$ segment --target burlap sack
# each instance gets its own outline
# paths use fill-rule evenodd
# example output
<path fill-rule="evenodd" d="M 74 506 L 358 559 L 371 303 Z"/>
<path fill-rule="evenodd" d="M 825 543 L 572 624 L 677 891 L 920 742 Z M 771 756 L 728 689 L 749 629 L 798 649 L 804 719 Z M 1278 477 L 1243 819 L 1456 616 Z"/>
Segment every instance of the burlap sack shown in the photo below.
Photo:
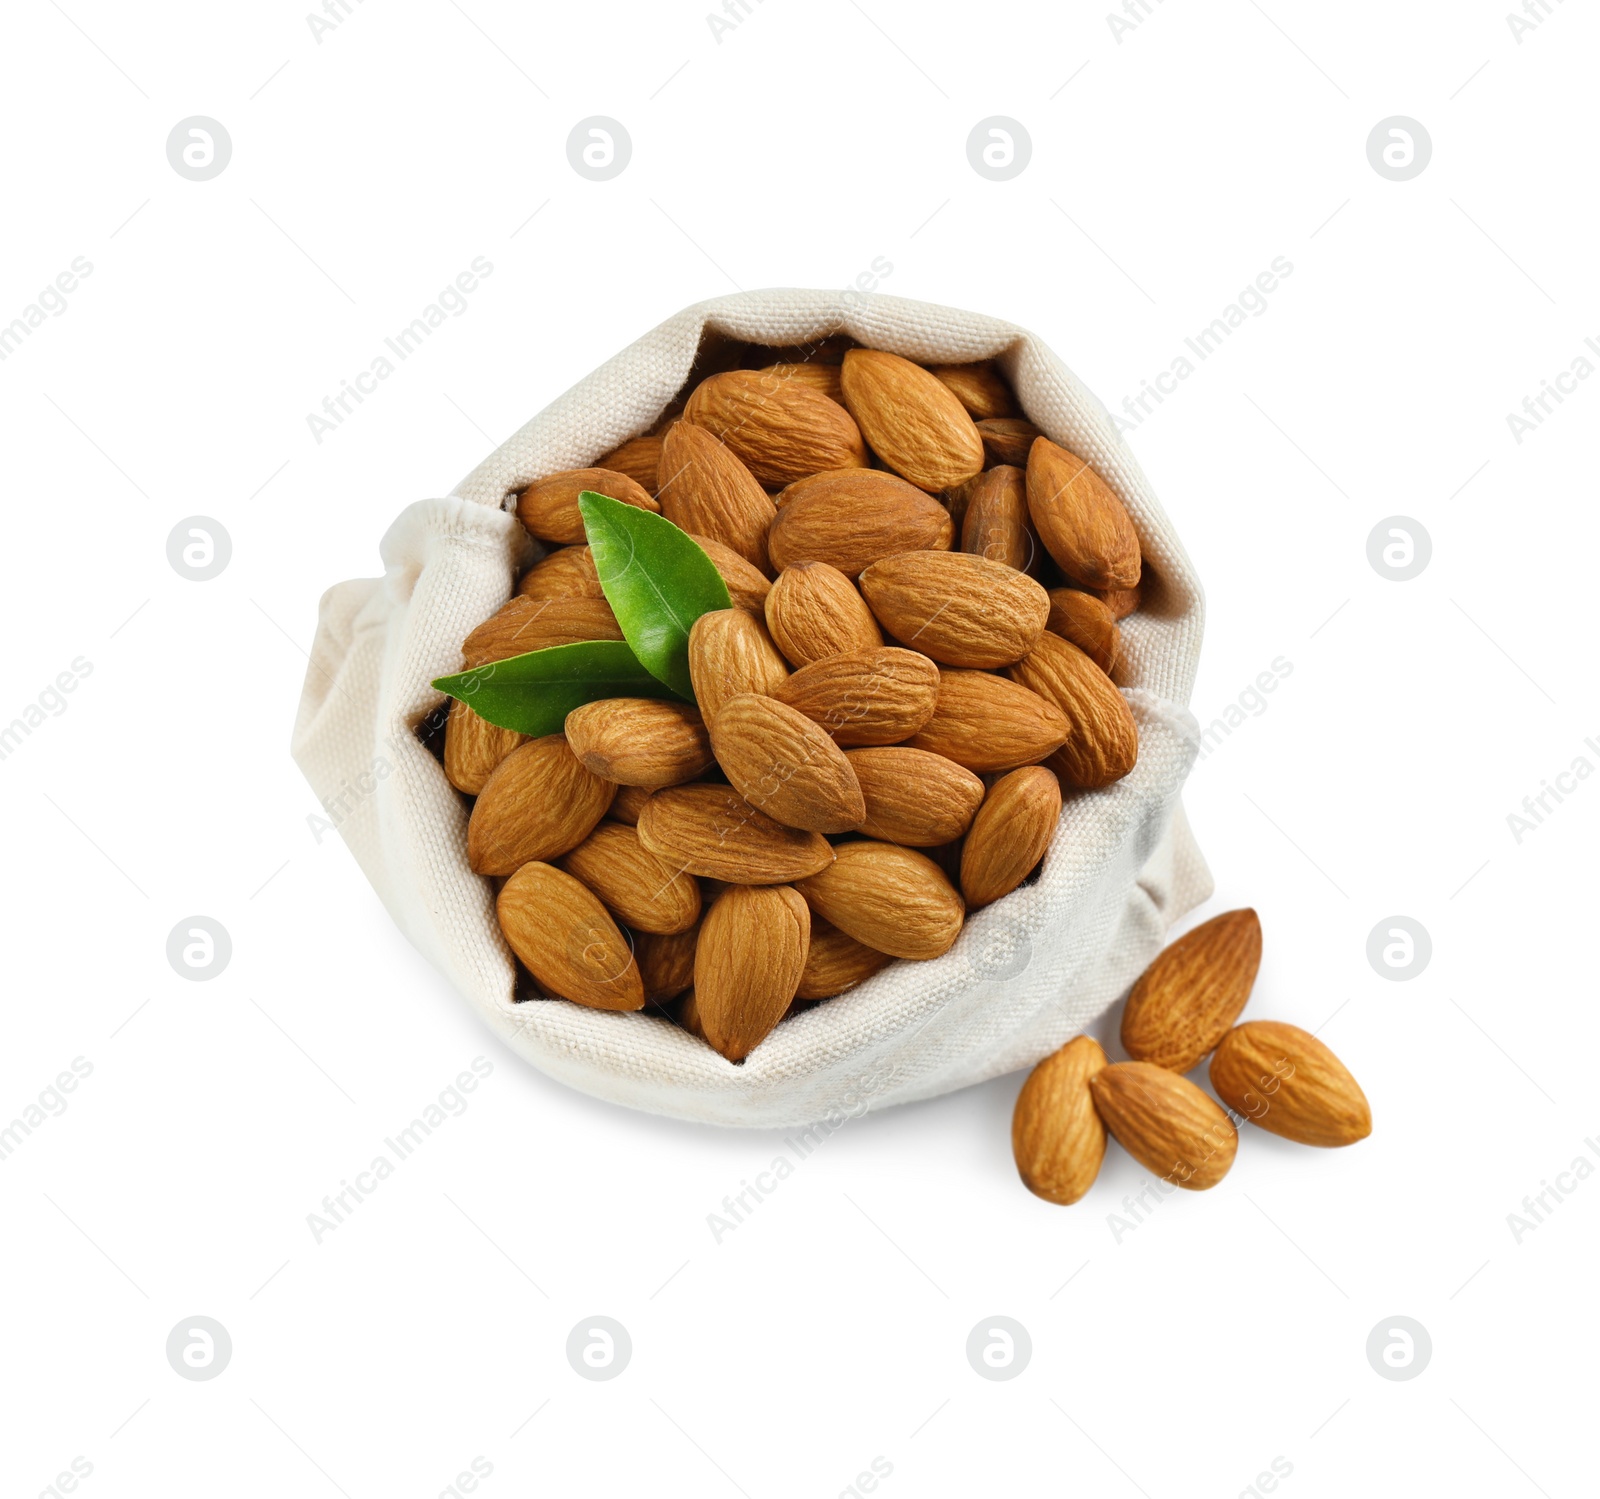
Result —
<path fill-rule="evenodd" d="M 1197 731 L 1187 709 L 1202 635 L 1203 596 L 1179 540 L 1104 408 L 1044 344 L 1021 328 L 976 314 L 879 295 L 774 289 L 725 297 L 686 309 L 616 355 L 515 433 L 445 498 L 421 500 L 403 510 L 380 543 L 385 576 L 338 584 L 325 595 L 291 748 L 327 813 L 402 930 L 513 1050 L 554 1078 L 610 1101 L 695 1121 L 759 1128 L 805 1124 L 941 1094 L 1033 1063 L 1087 1026 L 1117 998 L 1161 946 L 1170 923 L 1211 893 L 1210 875 L 1183 817 L 1178 792 L 1193 760 Z M 1140 728 L 1139 764 L 1125 780 L 1100 791 L 1069 794 L 1040 879 L 974 915 L 951 951 L 933 962 L 897 962 L 854 990 L 784 1022 L 739 1066 L 653 1013 L 606 1013 L 562 1001 L 514 1002 L 514 961 L 495 924 L 489 881 L 472 874 L 466 859 L 467 806 L 415 731 L 442 700 L 429 681 L 459 668 L 461 639 L 508 598 L 529 543 L 513 512 L 514 493 L 538 476 L 592 464 L 615 445 L 649 428 L 682 385 L 707 331 L 782 347 L 840 332 L 921 362 L 999 359 L 1029 417 L 1050 436 L 1089 460 L 1125 501 L 1141 536 L 1148 585 L 1143 610 L 1124 622 L 1127 696 Z"/>

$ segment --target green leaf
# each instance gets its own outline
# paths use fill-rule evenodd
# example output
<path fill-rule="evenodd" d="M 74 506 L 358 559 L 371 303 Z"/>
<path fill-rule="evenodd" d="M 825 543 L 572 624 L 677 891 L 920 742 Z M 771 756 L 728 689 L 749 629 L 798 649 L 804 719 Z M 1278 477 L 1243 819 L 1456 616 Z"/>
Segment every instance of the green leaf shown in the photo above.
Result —
<path fill-rule="evenodd" d="M 431 685 L 468 705 L 491 724 L 536 737 L 561 732 L 568 712 L 586 703 L 610 697 L 672 697 L 670 689 L 643 667 L 626 642 L 598 641 L 561 645 L 519 655 L 436 679 Z"/>
<path fill-rule="evenodd" d="M 601 587 L 638 662 L 679 695 L 693 702 L 687 647 L 690 628 L 702 613 L 733 607 L 726 585 L 705 551 L 679 528 L 662 517 L 587 490 L 579 495 L 579 505 Z"/>

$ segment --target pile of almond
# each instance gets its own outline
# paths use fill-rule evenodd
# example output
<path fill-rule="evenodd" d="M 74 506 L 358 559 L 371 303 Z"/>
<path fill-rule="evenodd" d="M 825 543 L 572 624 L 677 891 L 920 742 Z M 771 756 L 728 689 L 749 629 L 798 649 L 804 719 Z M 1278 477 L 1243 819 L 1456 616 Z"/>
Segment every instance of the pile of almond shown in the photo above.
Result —
<path fill-rule="evenodd" d="M 1108 1131 L 1135 1159 L 1165 1182 L 1194 1191 L 1209 1188 L 1225 1177 L 1235 1158 L 1239 1136 L 1234 1116 L 1296 1142 L 1327 1147 L 1351 1144 L 1371 1134 L 1370 1106 L 1355 1079 L 1325 1044 L 1299 1027 L 1269 1020 L 1235 1024 L 1251 994 L 1262 954 L 1261 928 L 1254 909 L 1224 913 L 1189 932 L 1159 955 L 1133 987 L 1123 1012 L 1120 1040 L 1131 1061 L 1112 1064 L 1095 1039 L 1082 1034 L 1035 1066 L 1018 1096 L 1013 1118 L 1013 1152 L 1024 1185 L 1054 1204 L 1074 1204 L 1086 1194 L 1101 1169 Z M 1232 1115 L 1184 1075 L 1210 1054 L 1210 1085 Z"/>
<path fill-rule="evenodd" d="M 613 1011 L 657 1005 L 731 1061 L 746 1057 L 792 1008 L 843 993 L 894 960 L 931 960 L 955 943 L 968 911 L 1007 896 L 1041 864 L 1061 812 L 1062 792 L 1101 789 L 1129 773 L 1139 752 L 1137 726 L 1117 685 L 1120 619 L 1140 605 L 1140 543 L 1122 502 L 1087 462 L 1037 432 L 991 363 L 932 367 L 834 338 L 808 351 L 725 344 L 652 433 L 627 442 L 592 468 L 540 478 L 518 497 L 517 515 L 547 553 L 524 573 L 513 598 L 463 642 L 466 668 L 561 644 L 623 639 L 586 540 L 578 499 L 585 491 L 661 515 L 700 544 L 725 582 L 732 605 L 695 618 L 686 647 L 695 703 L 619 695 L 585 703 L 566 715 L 563 732 L 532 739 L 485 722 L 460 700 L 450 709 L 443 760 L 451 784 L 474 798 L 467 840 L 471 868 L 498 881 L 499 926 L 541 994 Z"/>

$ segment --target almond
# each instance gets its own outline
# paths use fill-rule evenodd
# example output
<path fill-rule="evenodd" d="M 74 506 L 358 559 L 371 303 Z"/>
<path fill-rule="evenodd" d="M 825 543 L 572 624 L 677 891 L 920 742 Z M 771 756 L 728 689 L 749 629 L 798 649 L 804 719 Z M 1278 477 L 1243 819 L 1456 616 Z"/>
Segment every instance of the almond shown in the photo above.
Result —
<path fill-rule="evenodd" d="M 821 471 L 865 466 L 867 458 L 860 431 L 846 409 L 818 391 L 796 381 L 777 379 L 761 371 L 733 370 L 707 377 L 695 388 L 684 409 L 684 419 L 706 429 L 727 444 L 762 485 L 780 486 Z"/>
<path fill-rule="evenodd" d="M 1055 1204 L 1069 1205 L 1080 1200 L 1094 1183 L 1103 1160 L 1106 1144 L 1106 1127 L 1095 1108 L 1090 1086 L 1095 1075 L 1107 1065 L 1107 1056 L 1095 1040 L 1082 1034 L 1035 1065 L 1018 1095 L 1013 1115 L 1012 1140 L 1014 1158 L 1023 1183 L 1033 1194 Z"/>
<path fill-rule="evenodd" d="M 789 883 L 831 865 L 835 852 L 820 834 L 783 826 L 752 806 L 731 786 L 700 783 L 678 786 L 654 793 L 639 815 L 638 832 L 645 847 L 674 867 L 698 876 L 752 885 Z"/>
<path fill-rule="evenodd" d="M 774 363 L 763 367 L 761 372 L 775 379 L 797 382 L 819 392 L 836 402 L 841 402 L 842 394 L 839 365 L 811 362 Z"/>
<path fill-rule="evenodd" d="M 701 775 L 713 762 L 712 746 L 699 709 L 689 705 L 660 699 L 618 697 L 593 701 L 570 711 L 565 721 L 565 734 L 573 751 L 588 770 L 610 782 L 655 788 L 676 785 Z"/>
<path fill-rule="evenodd" d="M 470 668 L 553 646 L 593 640 L 621 640 L 624 636 L 607 600 L 577 597 L 539 599 L 516 596 L 468 636 L 462 646 L 463 667 Z"/>
<path fill-rule="evenodd" d="M 694 1008 L 698 1029 L 707 1043 L 731 1062 L 746 1057 L 783 1017 L 795 994 L 804 969 L 809 946 L 811 917 L 806 903 L 790 885 L 732 888 L 707 912 L 696 949 L 694 977 Z"/>
<path fill-rule="evenodd" d="M 670 935 L 688 930 L 700 919 L 701 895 L 696 881 L 650 853 L 640 842 L 635 828 L 603 820 L 588 837 L 561 860 L 560 867 L 579 880 L 634 931 Z"/>
<path fill-rule="evenodd" d="M 811 1001 L 833 997 L 854 987 L 892 962 L 891 956 L 866 946 L 820 917 L 813 915 L 808 955 L 795 996 L 796 1000 Z"/>
<path fill-rule="evenodd" d="M 1008 773 L 991 786 L 966 835 L 960 867 L 961 886 L 969 911 L 996 901 L 1019 886 L 1047 852 L 1059 821 L 1062 803 L 1060 786 L 1053 772 L 1041 766 L 1027 766 Z"/>
<path fill-rule="evenodd" d="M 727 586 L 733 606 L 759 615 L 762 611 L 772 585 L 766 575 L 732 549 L 711 537 L 695 534 L 690 537 L 705 551 Z"/>
<path fill-rule="evenodd" d="M 642 1009 L 645 998 L 639 972 L 628 942 L 601 903 L 578 879 L 544 862 L 524 862 L 504 884 L 497 899 L 497 917 L 508 944 L 544 990 L 590 1008 L 618 1011 Z"/>
<path fill-rule="evenodd" d="M 833 865 L 795 884 L 814 912 L 869 947 L 904 959 L 931 959 L 947 952 L 959 935 L 964 919 L 963 899 L 932 860 L 913 850 L 878 841 L 855 841 L 836 846 Z"/>
<path fill-rule="evenodd" d="M 944 491 L 941 499 L 952 520 L 956 540 L 959 541 L 970 502 L 984 482 L 988 471 L 984 471 L 963 482 Z"/>
<path fill-rule="evenodd" d="M 494 769 L 513 751 L 528 740 L 526 735 L 488 723 L 462 700 L 452 700 L 447 718 L 444 751 L 444 768 L 447 779 L 455 789 L 472 796 L 478 795 Z"/>
<path fill-rule="evenodd" d="M 933 848 L 963 837 L 985 796 L 984 784 L 976 775 L 942 756 L 903 746 L 858 748 L 847 753 L 865 800 L 865 816 L 859 828 L 869 838 L 908 846 Z"/>
<path fill-rule="evenodd" d="M 1121 1042 L 1130 1057 L 1181 1073 L 1188 1071 L 1213 1049 L 1234 1024 L 1249 998 L 1260 964 L 1263 937 L 1256 911 L 1247 908 L 1224 913 L 1199 925 L 1162 951 L 1139 978 L 1126 1001 L 1121 1024 Z"/>
<path fill-rule="evenodd" d="M 1256 1021 L 1233 1028 L 1218 1044 L 1209 1069 L 1212 1085 L 1224 1102 L 1268 1132 L 1305 1144 L 1326 1147 L 1345 1146 L 1371 1134 L 1371 1108 L 1359 1085 L 1333 1052 L 1312 1034 L 1284 1022 Z"/>
<path fill-rule="evenodd" d="M 1116 618 L 1110 606 L 1094 595 L 1080 590 L 1058 588 L 1049 591 L 1050 607 L 1047 628 L 1079 648 L 1109 677 L 1113 672 L 1121 656 L 1121 642 Z"/>
<path fill-rule="evenodd" d="M 826 657 L 797 671 L 771 694 L 822 726 L 840 746 L 896 744 L 916 733 L 932 717 L 940 690 L 941 672 L 927 657 L 913 651 L 886 647 Z"/>
<path fill-rule="evenodd" d="M 697 924 L 685 932 L 661 935 L 641 932 L 635 936 L 634 951 L 647 1001 L 663 1002 L 680 995 L 692 985 L 695 953 L 700 929 Z"/>
<path fill-rule="evenodd" d="M 767 595 L 764 612 L 769 632 L 786 659 L 798 668 L 833 655 L 882 647 L 884 639 L 874 616 L 848 576 L 826 562 L 799 562 L 785 568 Z"/>
<path fill-rule="evenodd" d="M 984 467 L 984 446 L 971 418 L 953 391 L 935 375 L 906 359 L 883 351 L 858 348 L 846 352 L 840 371 L 844 402 L 871 448 L 893 470 L 924 491 L 939 491 L 968 479 Z"/>
<path fill-rule="evenodd" d="M 467 848 L 470 867 L 480 875 L 509 875 L 529 861 L 548 861 L 570 851 L 586 838 L 608 809 L 616 787 L 588 771 L 572 752 L 563 734 L 534 738 L 509 755 L 490 776 L 473 807 L 468 827 Z"/>
<path fill-rule="evenodd" d="M 1237 1131 L 1225 1111 L 1198 1087 L 1180 1075 L 1145 1062 L 1135 1061 L 1104 1066 L 1089 1079 L 1095 1106 L 1113 1136 L 1139 1162 L 1162 1179 L 1192 1191 L 1211 1188 L 1227 1174 L 1237 1150 Z"/>
<path fill-rule="evenodd" d="M 640 811 L 651 793 L 651 788 L 622 785 L 618 787 L 613 801 L 607 815 L 613 820 L 631 826 L 636 825 Z"/>
<path fill-rule="evenodd" d="M 779 496 L 778 514 L 768 538 L 770 564 L 780 571 L 794 564 L 809 561 L 830 563 L 851 578 L 878 559 L 908 550 L 949 549 L 954 538 L 954 526 L 944 505 L 892 473 L 862 469 L 853 471 L 818 473 L 791 486 Z"/>
<path fill-rule="evenodd" d="M 659 498 L 662 515 L 686 532 L 704 535 L 724 544 L 760 571 L 767 566 L 767 534 L 776 514 L 773 503 L 744 463 L 711 432 L 686 420 L 672 425 L 663 438 Z"/>
<path fill-rule="evenodd" d="M 930 372 L 950 389 L 974 421 L 1014 416 L 1017 411 L 1015 399 L 1010 389 L 990 362 L 930 367 Z"/>
<path fill-rule="evenodd" d="M 662 447 L 662 437 L 650 435 L 631 439 L 600 459 L 598 467 L 627 476 L 653 496 L 658 492 L 658 468 Z"/>
<path fill-rule="evenodd" d="M 1139 581 L 1141 566 L 1139 541 L 1134 526 L 1121 500 L 1085 460 L 1041 436 L 1028 451 L 1026 487 L 1030 515 L 1041 542 L 1070 580 L 1094 588 L 1130 588 Z"/>
<path fill-rule="evenodd" d="M 538 600 L 578 598 L 589 599 L 604 599 L 604 592 L 600 584 L 590 548 L 586 545 L 557 548 L 523 575 L 517 587 L 517 596 Z"/>
<path fill-rule="evenodd" d="M 974 670 L 940 669 L 934 712 L 908 742 L 912 747 L 938 754 L 976 772 L 1003 771 L 1044 760 L 1066 742 L 1072 727 L 1061 711 L 1036 693 L 1004 677 Z"/>
<path fill-rule="evenodd" d="M 790 673 L 761 620 L 741 608 L 708 612 L 700 616 L 691 627 L 688 648 L 688 661 L 695 697 L 708 724 L 728 699 L 745 693 L 768 694 L 777 689 Z"/>
<path fill-rule="evenodd" d="M 988 668 L 1015 663 L 1032 649 L 1043 631 L 1049 611 L 1049 596 L 1039 583 L 1001 562 L 964 552 L 919 551 L 902 553 L 875 563 L 863 571 L 858 584 L 871 610 L 890 635 L 939 662 L 957 667 Z"/>
<path fill-rule="evenodd" d="M 989 463 L 1000 465 L 1026 466 L 1032 443 L 1042 434 L 1034 424 L 1022 418 L 1005 417 L 981 420 L 976 424 Z"/>
<path fill-rule="evenodd" d="M 1027 573 L 1037 572 L 1042 556 L 1028 518 L 1024 470 L 1012 465 L 1001 465 L 982 473 L 970 493 L 961 527 L 961 549 Z"/>
<path fill-rule="evenodd" d="M 826 833 L 839 833 L 858 827 L 865 815 L 864 799 L 853 769 L 844 754 L 823 729 L 797 710 L 767 696 L 744 694 L 728 699 L 717 711 L 711 726 L 711 741 L 718 763 L 747 801 L 786 826 Z"/>
<path fill-rule="evenodd" d="M 657 514 L 661 507 L 645 488 L 625 474 L 597 467 L 561 472 L 533 482 L 523 492 L 517 501 L 517 514 L 528 531 L 540 541 L 565 545 L 582 545 L 587 539 L 578 501 L 581 492 L 592 491 Z"/>
<path fill-rule="evenodd" d="M 1105 604 L 1111 612 L 1114 619 L 1120 621 L 1142 608 L 1144 590 L 1142 581 L 1130 588 L 1120 589 L 1090 589 L 1075 585 Z"/>
<path fill-rule="evenodd" d="M 1033 690 L 1059 710 L 1069 724 L 1070 733 L 1050 764 L 1069 788 L 1095 789 L 1111 784 L 1127 774 L 1138 760 L 1138 730 L 1127 702 L 1101 669 L 1082 650 L 1046 630 L 1030 653 L 1006 671 L 1014 681 Z"/>

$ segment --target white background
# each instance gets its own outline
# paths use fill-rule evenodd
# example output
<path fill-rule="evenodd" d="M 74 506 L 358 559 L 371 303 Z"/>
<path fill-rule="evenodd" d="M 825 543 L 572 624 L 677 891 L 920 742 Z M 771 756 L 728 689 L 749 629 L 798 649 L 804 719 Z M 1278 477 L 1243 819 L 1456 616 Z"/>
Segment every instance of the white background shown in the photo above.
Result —
<path fill-rule="evenodd" d="M 764 0 L 718 43 L 698 2 L 530 8 L 499 0 L 366 0 L 317 42 L 299 6 L 16 0 L 4 8 L 2 323 L 81 255 L 94 270 L 0 367 L 7 549 L 0 724 L 22 713 L 79 656 L 93 669 L 0 766 L 6 833 L 7 1038 L 0 1050 L 0 1124 L 81 1056 L 93 1073 L 0 1164 L 5 1492 L 39 1495 L 78 1457 L 84 1494 L 436 1496 L 479 1456 L 494 1469 L 478 1492 L 841 1495 L 880 1457 L 883 1494 L 1239 1495 L 1280 1457 L 1280 1495 L 1592 1493 L 1595 1181 L 1585 1180 L 1519 1242 L 1507 1218 L 1578 1156 L 1600 1161 L 1590 923 L 1598 786 L 1586 780 L 1518 843 L 1506 817 L 1580 756 L 1600 766 L 1590 619 L 1599 382 L 1589 381 L 1519 445 L 1505 419 L 1595 335 L 1593 12 L 1560 2 L 1518 42 L 1497 3 L 1160 2 L 1118 42 L 1096 4 L 948 11 L 897 0 Z M 1248 902 L 1262 913 L 1267 953 L 1248 1015 L 1320 1027 L 1372 1098 L 1375 1134 L 1354 1149 L 1320 1153 L 1247 1130 L 1232 1175 L 1208 1194 L 1177 1194 L 1129 1232 L 1112 1221 L 1145 1174 L 1115 1148 L 1088 1199 L 1062 1210 L 1021 1189 L 1008 1150 L 1016 1077 L 850 1124 L 718 1245 L 706 1219 L 782 1142 L 627 1113 L 563 1090 L 516 1061 L 400 938 L 336 837 L 315 841 L 287 740 L 322 589 L 377 570 L 376 541 L 404 503 L 448 490 L 489 448 L 602 359 L 683 305 L 742 286 L 846 286 L 878 256 L 893 264 L 881 290 L 1010 317 L 1041 334 L 1114 409 L 1279 255 L 1294 269 L 1255 317 L 1129 437 L 1205 580 L 1211 614 L 1194 709 L 1209 723 L 1281 655 L 1293 672 L 1194 772 L 1186 802 L 1219 888 L 1198 917 Z M 478 255 L 494 266 L 468 306 L 320 446 L 305 418 Z M 319 1245 L 306 1216 L 479 1055 L 493 1072 L 451 1121 Z M 600 1313 L 630 1329 L 634 1360 L 612 1383 L 580 1381 L 563 1355 L 569 1328 Z M 973 1324 L 1003 1313 L 1031 1331 L 1032 1364 L 1006 1383 L 978 1379 L 963 1354 Z M 197 912 L 228 928 L 234 958 L 213 982 L 187 983 L 166 962 L 167 932 Z M 567 132 L 590 114 L 622 120 L 634 143 L 628 170 L 597 185 L 568 167 Z M 232 1363 L 210 1383 L 178 1379 L 163 1353 L 170 1328 L 200 1313 L 229 1329 Z M 990 114 L 1022 121 L 1034 150 L 1021 176 L 993 184 L 967 165 L 966 134 Z M 171 527 L 197 513 L 223 522 L 234 557 L 213 582 L 180 578 L 164 552 Z M 167 133 L 191 114 L 221 120 L 234 142 L 227 170 L 197 184 L 167 164 Z M 1410 1382 L 1380 1379 L 1364 1353 L 1370 1329 L 1399 1313 L 1429 1329 L 1432 1362 Z M 1425 124 L 1434 156 L 1413 181 L 1389 182 L 1367 162 L 1368 131 L 1396 113 Z M 1365 555 L 1374 524 L 1397 513 L 1422 522 L 1434 555 L 1413 582 L 1380 578 Z M 1427 927 L 1432 963 L 1402 984 L 1368 966 L 1367 933 L 1395 913 Z"/>

